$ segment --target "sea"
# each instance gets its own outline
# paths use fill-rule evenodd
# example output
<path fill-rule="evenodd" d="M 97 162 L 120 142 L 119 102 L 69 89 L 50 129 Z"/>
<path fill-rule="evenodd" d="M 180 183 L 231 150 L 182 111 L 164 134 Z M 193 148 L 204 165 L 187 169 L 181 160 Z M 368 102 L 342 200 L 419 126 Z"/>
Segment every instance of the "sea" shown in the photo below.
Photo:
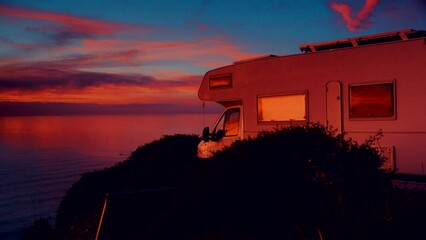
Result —
<path fill-rule="evenodd" d="M 106 168 L 126 159 L 138 147 L 167 135 L 182 134 L 195 134 L 200 135 L 204 126 L 211 126 L 219 114 L 161 114 L 149 115 L 105 115 L 83 116 L 36 116 L 14 117 L 0 117 L 0 239 L 7 240 L 19 239 L 21 232 L 39 218 L 47 218 L 54 225 L 56 211 L 67 190 L 78 180 L 83 173 Z"/>

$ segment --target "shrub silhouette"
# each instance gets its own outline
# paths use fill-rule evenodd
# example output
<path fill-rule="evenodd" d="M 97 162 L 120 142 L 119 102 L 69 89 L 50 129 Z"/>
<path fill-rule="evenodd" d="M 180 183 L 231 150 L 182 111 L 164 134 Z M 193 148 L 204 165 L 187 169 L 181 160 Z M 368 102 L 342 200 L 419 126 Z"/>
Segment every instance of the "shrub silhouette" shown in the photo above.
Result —
<path fill-rule="evenodd" d="M 68 190 L 59 207 L 57 214 L 56 226 L 63 239 L 94 239 L 101 214 L 105 195 L 108 193 L 112 193 L 133 191 L 141 189 L 161 187 L 174 185 L 178 176 L 186 166 L 191 165 L 196 158 L 196 146 L 199 141 L 198 136 L 192 135 L 175 135 L 173 136 L 167 136 L 140 147 L 135 151 L 131 155 L 127 160 L 101 171 L 89 172 L 85 174 Z"/>
<path fill-rule="evenodd" d="M 118 221 L 130 221 L 134 229 L 126 232 L 127 239 L 269 239 L 273 238 L 296 239 L 363 239 L 392 238 L 403 235 L 405 229 L 396 227 L 403 226 L 413 230 L 413 206 L 425 210 L 424 201 L 426 197 L 420 198 L 413 205 L 405 199 L 406 194 L 402 191 L 395 192 L 386 174 L 379 169 L 383 159 L 373 145 L 380 135 L 373 137 L 361 145 L 342 135 L 337 135 L 318 124 L 304 126 L 297 126 L 260 133 L 256 138 L 236 142 L 231 146 L 217 153 L 210 159 L 197 159 L 195 150 L 200 137 L 184 135 L 168 136 L 138 148 L 126 161 L 104 170 L 85 174 L 68 192 L 58 211 L 57 232 L 61 239 L 94 239 L 105 194 L 165 187 L 174 187 L 169 193 L 147 197 L 127 199 L 118 197 L 114 200 L 120 211 L 135 212 L 132 216 L 120 214 Z M 112 239 L 125 233 L 109 229 L 108 234 L 103 235 L 104 239 Z M 152 208 L 148 214 L 139 214 L 144 208 Z"/>
<path fill-rule="evenodd" d="M 262 132 L 257 138 L 237 142 L 230 147 L 214 155 L 208 167 L 203 169 L 202 178 L 197 180 L 199 186 L 195 187 L 189 182 L 184 186 L 191 186 L 189 191 L 193 197 L 194 193 L 206 192 L 207 197 L 202 198 L 200 207 L 195 210 L 196 226 L 187 228 L 192 230 L 189 238 L 197 239 L 212 233 L 219 239 L 224 230 L 229 231 L 236 225 L 233 234 L 243 231 L 251 238 L 260 239 L 281 237 L 295 239 L 319 239 L 320 235 L 326 239 L 373 239 L 376 231 L 383 227 L 383 222 L 388 213 L 387 204 L 391 191 L 391 186 L 386 176 L 379 168 L 382 160 L 379 154 L 371 145 L 372 141 L 360 145 L 350 140 L 345 140 L 343 135 L 335 136 L 320 125 L 315 124 L 310 126 L 285 128 L 270 132 Z M 193 229 L 206 229 L 198 233 Z M 201 227 L 201 219 L 207 222 Z"/>
<path fill-rule="evenodd" d="M 25 229 L 24 230 L 23 235 L 18 239 L 23 240 L 36 240 L 40 239 L 47 240 L 56 239 L 53 228 L 52 227 L 47 218 L 37 218 L 31 226 Z"/>

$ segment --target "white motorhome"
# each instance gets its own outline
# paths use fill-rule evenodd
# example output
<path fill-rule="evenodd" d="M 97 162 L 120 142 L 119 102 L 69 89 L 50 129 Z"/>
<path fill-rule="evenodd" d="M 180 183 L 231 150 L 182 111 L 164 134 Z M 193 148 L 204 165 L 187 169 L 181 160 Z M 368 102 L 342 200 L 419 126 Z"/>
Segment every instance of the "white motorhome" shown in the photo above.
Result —
<path fill-rule="evenodd" d="M 210 131 L 207 126 L 203 132 L 203 138 L 198 147 L 198 157 L 209 158 L 213 153 L 237 140 L 256 136 L 259 131 L 299 124 L 317 122 L 335 129 L 340 133 L 345 132 L 352 138 L 361 142 L 381 130 L 385 136 L 380 140 L 381 148 L 387 156 L 386 168 L 394 172 L 426 175 L 426 31 L 404 30 L 400 31 L 299 46 L 302 54 L 283 56 L 272 55 L 235 62 L 231 65 L 212 70 L 206 73 L 200 86 L 198 96 L 202 101 L 214 101 L 224 106 L 225 110 Z"/>

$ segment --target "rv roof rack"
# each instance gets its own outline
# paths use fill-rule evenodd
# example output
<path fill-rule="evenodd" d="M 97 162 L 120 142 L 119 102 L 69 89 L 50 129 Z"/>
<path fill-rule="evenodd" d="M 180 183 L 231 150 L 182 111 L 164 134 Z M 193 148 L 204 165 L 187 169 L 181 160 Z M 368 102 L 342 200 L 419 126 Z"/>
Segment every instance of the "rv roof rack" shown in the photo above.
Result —
<path fill-rule="evenodd" d="M 406 30 L 370 35 L 352 38 L 331 41 L 311 44 L 302 45 L 298 48 L 304 53 L 315 52 L 346 48 L 362 46 L 388 42 L 401 41 L 415 38 L 426 37 L 426 31 L 421 30 L 417 31 L 413 29 L 406 29 Z"/>

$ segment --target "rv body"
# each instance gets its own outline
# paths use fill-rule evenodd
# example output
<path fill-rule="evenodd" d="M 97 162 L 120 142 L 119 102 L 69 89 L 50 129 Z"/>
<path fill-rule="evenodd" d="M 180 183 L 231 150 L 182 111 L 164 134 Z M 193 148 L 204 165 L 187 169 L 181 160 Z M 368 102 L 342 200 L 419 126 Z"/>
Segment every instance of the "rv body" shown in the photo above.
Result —
<path fill-rule="evenodd" d="M 320 123 L 335 130 L 339 133 L 345 132 L 349 137 L 361 143 L 381 130 L 383 136 L 380 140 L 380 147 L 387 158 L 385 169 L 402 173 L 419 174 L 426 174 L 426 31 L 405 30 L 395 32 L 300 46 L 301 54 L 282 56 L 268 56 L 236 62 L 231 65 L 212 70 L 206 73 L 200 86 L 198 96 L 202 101 L 214 101 L 224 106 L 225 110 L 212 128 L 203 130 L 203 138 L 198 147 L 198 157 L 208 158 L 216 151 L 228 146 L 234 141 L 254 137 L 261 131 L 277 128 L 310 123 Z"/>

